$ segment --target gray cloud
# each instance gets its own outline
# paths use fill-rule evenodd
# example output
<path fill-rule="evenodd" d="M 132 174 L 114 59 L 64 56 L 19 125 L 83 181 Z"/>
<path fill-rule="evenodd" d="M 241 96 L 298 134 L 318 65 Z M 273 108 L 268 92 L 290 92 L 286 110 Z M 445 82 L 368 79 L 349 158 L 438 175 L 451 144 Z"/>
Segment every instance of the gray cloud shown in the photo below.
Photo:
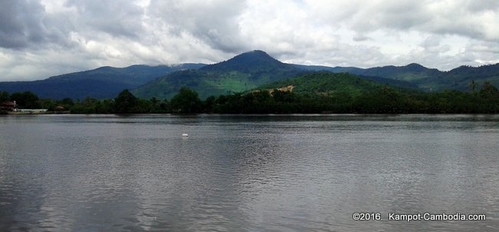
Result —
<path fill-rule="evenodd" d="M 358 42 L 370 40 L 370 37 L 363 35 L 357 34 L 359 35 L 354 36 L 353 39 L 354 41 Z"/>
<path fill-rule="evenodd" d="M 352 66 L 367 67 L 393 64 L 400 65 L 415 62 L 428 66 L 447 70 L 464 64 L 475 65 L 498 62 L 499 28 L 499 1 L 443 0 L 379 0 L 375 1 L 355 0 L 302 0 L 298 1 L 238 0 L 134 0 L 126 1 L 104 0 L 2 0 L 0 6 L 0 80 L 21 80 L 45 78 L 51 75 L 83 70 L 105 65 L 124 66 L 140 63 L 151 64 L 172 64 L 184 62 L 197 62 L 212 63 L 228 59 L 241 52 L 256 49 L 264 50 L 278 59 L 287 62 L 337 66 Z"/>
<path fill-rule="evenodd" d="M 238 17 L 241 15 L 245 8 L 247 2 L 239 0 L 225 0 L 203 1 L 188 0 L 184 1 L 168 0 L 151 0 L 148 10 L 151 16 L 160 18 L 168 27 L 173 34 L 189 33 L 215 49 L 230 53 L 239 52 L 245 49 L 244 38 L 241 37 Z"/>
<path fill-rule="evenodd" d="M 44 43 L 59 42 L 63 39 L 59 33 L 53 31 L 45 25 L 45 11 L 43 6 L 39 2 L 27 0 L 5 0 L 0 2 L 0 47 L 18 49 L 28 47 L 36 48 L 40 44 Z"/>
<path fill-rule="evenodd" d="M 351 21 L 353 29 L 361 32 L 379 30 L 379 29 L 388 28 L 400 30 L 413 30 L 438 34 L 451 34 L 473 38 L 499 41 L 499 29 L 491 24 L 499 23 L 499 5 L 497 1 L 488 0 L 486 1 L 472 1 L 466 0 L 444 1 L 424 0 L 420 1 L 404 0 L 388 0 L 381 3 L 373 1 L 364 8 L 353 14 Z M 491 20 L 495 20 L 495 23 L 487 24 Z"/>
<path fill-rule="evenodd" d="M 102 32 L 114 36 L 120 36 L 129 37 L 133 39 L 139 38 L 144 32 L 142 23 L 145 10 L 132 1 L 114 1 L 92 0 L 87 0 L 83 1 L 79 0 L 67 0 L 65 4 L 66 7 L 72 7 L 76 9 L 76 13 L 74 16 L 75 26 L 79 31 L 84 30 L 88 30 L 90 34 L 96 32 Z"/>

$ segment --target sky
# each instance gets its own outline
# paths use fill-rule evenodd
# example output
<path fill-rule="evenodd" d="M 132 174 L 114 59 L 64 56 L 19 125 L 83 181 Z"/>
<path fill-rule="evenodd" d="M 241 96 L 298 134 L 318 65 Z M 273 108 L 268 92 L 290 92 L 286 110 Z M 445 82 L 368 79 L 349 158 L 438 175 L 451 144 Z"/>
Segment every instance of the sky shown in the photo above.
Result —
<path fill-rule="evenodd" d="M 171 65 L 182 63 L 215 63 L 229 59 L 238 54 L 253 50 L 262 50 L 282 62 L 313 65 L 369 67 L 392 65 L 400 66 L 415 63 L 444 71 L 464 65 L 477 66 L 499 62 L 499 1 L 494 0 L 264 0 L 55 0 L 1 0 L 0 5 L 0 81 L 24 81 L 42 79 L 61 74 L 92 69 L 102 66 L 124 67 L 135 64 L 158 65 L 162 64 Z"/>

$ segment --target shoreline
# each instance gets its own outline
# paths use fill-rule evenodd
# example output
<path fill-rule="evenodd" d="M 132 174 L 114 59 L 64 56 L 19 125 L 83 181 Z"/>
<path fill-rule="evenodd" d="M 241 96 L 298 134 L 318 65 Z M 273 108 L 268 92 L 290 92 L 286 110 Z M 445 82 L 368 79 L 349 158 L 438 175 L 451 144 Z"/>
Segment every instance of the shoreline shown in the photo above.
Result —
<path fill-rule="evenodd" d="M 12 112 L 8 111 L 10 112 L 4 112 L 0 113 L 0 115 L 15 115 L 13 116 L 20 115 L 37 115 L 54 114 L 71 114 L 70 111 L 63 111 L 59 112 L 53 111 L 42 111 L 44 112 L 38 111 L 32 111 Z"/>

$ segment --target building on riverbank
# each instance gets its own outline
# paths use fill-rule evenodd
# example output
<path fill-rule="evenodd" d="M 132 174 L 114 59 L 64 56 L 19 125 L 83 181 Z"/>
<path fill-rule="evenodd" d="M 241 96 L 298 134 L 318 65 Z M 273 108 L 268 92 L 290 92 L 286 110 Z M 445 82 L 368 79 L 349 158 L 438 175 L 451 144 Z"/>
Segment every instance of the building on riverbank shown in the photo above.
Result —
<path fill-rule="evenodd" d="M 0 111 L 11 112 L 16 112 L 17 110 L 17 106 L 16 101 L 6 101 L 8 102 L 4 102 L 0 104 Z"/>

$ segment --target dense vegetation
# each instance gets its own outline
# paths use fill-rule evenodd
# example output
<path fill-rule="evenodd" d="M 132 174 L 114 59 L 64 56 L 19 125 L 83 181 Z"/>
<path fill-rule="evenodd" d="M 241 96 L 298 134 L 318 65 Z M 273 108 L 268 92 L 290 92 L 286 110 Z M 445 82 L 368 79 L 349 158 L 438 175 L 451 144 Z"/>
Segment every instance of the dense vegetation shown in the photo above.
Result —
<path fill-rule="evenodd" d="M 405 66 L 392 66 L 376 67 L 364 69 L 353 67 L 337 67 L 315 66 L 311 66 L 295 65 L 302 69 L 314 71 L 326 71 L 336 73 L 349 73 L 360 76 L 364 78 L 379 82 L 384 80 L 385 84 L 393 86 L 411 85 L 422 91 L 431 92 L 437 92 L 447 90 L 454 90 L 466 92 L 470 91 L 469 83 L 473 81 L 480 85 L 487 82 L 499 87 L 499 64 L 484 65 L 479 67 L 462 66 L 448 71 L 440 71 L 436 69 L 427 68 L 418 64 L 413 63 Z M 386 82 L 386 79 L 399 82 Z"/>
<path fill-rule="evenodd" d="M 320 71 L 325 71 L 333 73 L 349 73 L 362 79 L 374 82 L 397 89 L 402 88 L 434 93 L 449 90 L 453 90 L 472 93 L 478 91 L 486 82 L 495 86 L 499 86 L 499 64 L 487 65 L 476 67 L 463 66 L 447 71 L 440 71 L 436 69 L 430 69 L 415 63 L 404 66 L 389 66 L 368 68 L 313 66 L 290 64 L 283 63 L 262 51 L 257 50 L 240 54 L 228 60 L 210 65 L 200 64 L 184 64 L 172 66 L 155 66 L 135 65 L 123 68 L 103 67 L 92 70 L 66 74 L 35 81 L 0 82 L 0 91 L 17 92 L 23 93 L 28 91 L 43 99 L 52 99 L 60 101 L 65 98 L 85 100 L 92 99 L 98 99 L 102 103 L 108 99 L 116 97 L 123 89 L 129 89 L 135 97 L 145 99 L 170 99 L 178 93 L 182 87 L 186 87 L 197 92 L 200 99 L 205 99 L 211 96 L 230 95 L 244 92 L 279 81 L 283 81 L 309 73 Z M 297 85 L 297 92 L 302 86 Z M 298 96 L 304 93 L 296 92 Z M 339 90 L 335 90 L 339 96 Z M 311 91 L 311 95 L 317 94 Z"/>
<path fill-rule="evenodd" d="M 203 64 L 185 64 L 176 66 L 157 66 L 135 65 L 123 68 L 103 67 L 91 70 L 66 74 L 52 77 L 44 80 L 30 81 L 4 82 L 0 82 L 0 91 L 4 90 L 11 92 L 24 92 L 28 91 L 36 94 L 41 98 L 47 98 L 61 100 L 64 98 L 83 99 L 89 96 L 93 98 L 102 99 L 111 98 L 115 96 L 124 89 L 132 89 L 143 85 L 161 76 L 184 69 L 195 69 L 204 66 Z"/>
<path fill-rule="evenodd" d="M 46 108 L 50 111 L 68 110 L 72 113 L 94 114 L 109 113 L 123 114 L 134 113 L 176 113 L 180 114 L 205 113 L 240 114 L 295 113 L 378 113 L 382 114 L 420 113 L 499 113 L 499 90 L 488 82 L 484 82 L 481 86 L 477 86 L 475 82 L 470 83 L 471 92 L 446 91 L 437 93 L 427 93 L 410 90 L 393 88 L 352 76 L 348 74 L 317 73 L 306 75 L 302 77 L 267 85 L 257 90 L 240 93 L 208 97 L 203 101 L 196 91 L 183 87 L 171 100 L 151 98 L 149 100 L 138 98 L 126 89 L 117 95 L 114 99 L 100 100 L 93 98 L 87 98 L 82 101 L 74 101 L 68 98 L 62 100 L 40 99 L 34 94 L 30 92 L 16 93 L 10 94 L 6 92 L 0 92 L 0 102 L 11 100 L 16 100 L 20 108 Z M 292 85 L 293 88 L 280 88 Z"/>
<path fill-rule="evenodd" d="M 187 70 L 171 73 L 163 77 L 159 78 L 132 91 L 133 94 L 139 97 L 148 99 L 154 97 L 164 99 L 169 99 L 176 95 L 182 87 L 187 87 L 197 92 L 202 100 L 210 96 L 216 96 L 242 92 L 256 88 L 262 85 L 289 78 L 298 76 L 305 72 L 292 65 L 283 63 L 273 58 L 262 51 L 253 51 L 238 55 L 226 61 L 210 65 L 205 66 L 196 70 Z"/>

